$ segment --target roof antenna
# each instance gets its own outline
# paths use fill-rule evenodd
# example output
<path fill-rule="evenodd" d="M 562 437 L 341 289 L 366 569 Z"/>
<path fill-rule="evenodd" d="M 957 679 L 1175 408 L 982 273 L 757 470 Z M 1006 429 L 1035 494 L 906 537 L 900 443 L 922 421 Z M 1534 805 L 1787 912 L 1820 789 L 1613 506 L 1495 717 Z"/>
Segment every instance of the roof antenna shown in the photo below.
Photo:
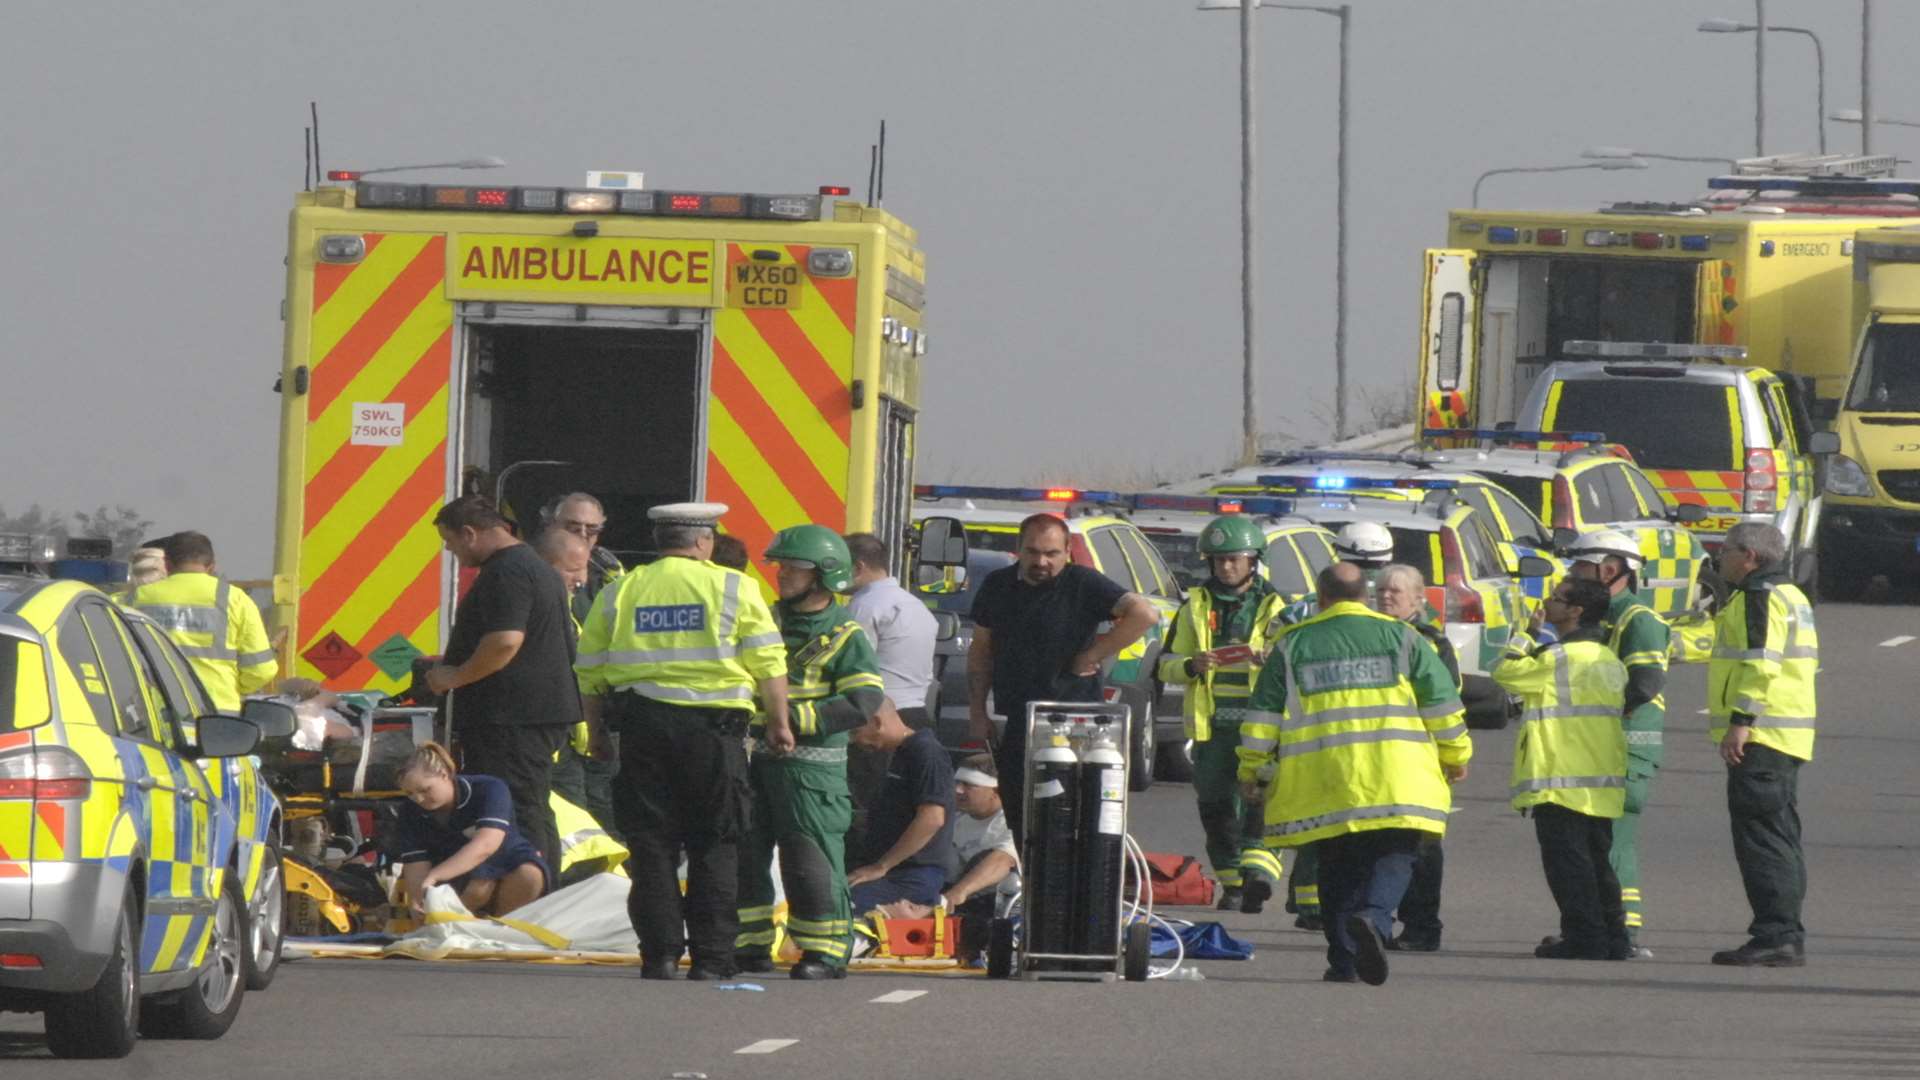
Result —
<path fill-rule="evenodd" d="M 305 158 L 305 163 L 303 173 L 303 191 L 312 191 L 312 171 L 313 165 L 312 142 L 312 130 L 309 125 L 303 132 L 303 150 Z"/>
<path fill-rule="evenodd" d="M 886 143 L 886 123 L 883 118 L 880 123 L 879 138 L 876 155 L 877 163 L 873 205 L 879 207 L 884 199 L 884 178 Z"/>
<path fill-rule="evenodd" d="M 321 162 L 317 105 L 317 101 L 310 101 L 311 125 L 311 136 L 314 176 L 318 179 L 323 177 Z"/>
<path fill-rule="evenodd" d="M 876 144 L 870 144 L 869 151 L 869 173 L 866 194 L 866 203 L 870 206 L 874 205 L 874 197 L 878 159 L 878 148 Z"/>

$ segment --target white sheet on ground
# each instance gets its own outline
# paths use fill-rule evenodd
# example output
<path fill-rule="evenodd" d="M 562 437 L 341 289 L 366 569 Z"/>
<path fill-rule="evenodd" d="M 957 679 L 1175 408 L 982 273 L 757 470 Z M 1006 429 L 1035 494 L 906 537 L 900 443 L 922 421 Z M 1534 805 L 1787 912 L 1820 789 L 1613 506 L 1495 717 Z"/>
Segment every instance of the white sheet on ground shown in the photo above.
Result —
<path fill-rule="evenodd" d="M 627 913 L 628 878 L 613 874 L 601 874 L 550 894 L 501 918 L 474 916 L 461 902 L 455 890 L 442 884 L 431 889 L 427 897 L 428 924 L 400 938 L 394 949 L 425 958 L 455 950 L 482 950 L 506 952 L 615 952 L 637 954 L 638 943 Z"/>

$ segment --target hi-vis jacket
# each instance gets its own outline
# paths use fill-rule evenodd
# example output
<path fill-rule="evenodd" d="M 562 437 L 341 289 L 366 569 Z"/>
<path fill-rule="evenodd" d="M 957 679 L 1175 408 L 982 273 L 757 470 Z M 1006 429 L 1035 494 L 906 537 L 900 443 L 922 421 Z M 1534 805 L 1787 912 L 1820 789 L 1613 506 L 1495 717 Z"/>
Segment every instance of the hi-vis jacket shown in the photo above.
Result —
<path fill-rule="evenodd" d="M 1639 767 L 1639 774 L 1651 775 L 1663 759 L 1665 701 L 1663 694 L 1672 632 L 1669 624 L 1647 605 L 1641 594 L 1624 590 L 1613 596 L 1607 614 L 1608 644 L 1626 668 L 1629 678 L 1629 707 L 1625 717 L 1627 751 L 1630 761 Z M 1633 702 L 1635 689 L 1654 691 L 1650 700 Z"/>
<path fill-rule="evenodd" d="M 1628 745 L 1623 724 L 1627 670 L 1596 628 L 1537 648 L 1526 635 L 1515 635 L 1504 658 L 1490 672 L 1496 683 L 1523 701 L 1510 778 L 1510 803 L 1517 811 L 1548 802 L 1590 816 L 1616 818 L 1624 813 Z"/>
<path fill-rule="evenodd" d="M 1267 588 L 1262 595 L 1248 597 L 1241 602 L 1256 601 L 1248 636 L 1221 634 L 1211 592 L 1205 585 L 1188 591 L 1186 602 L 1175 617 L 1173 630 L 1159 662 L 1158 675 L 1163 683 L 1187 685 L 1183 708 L 1185 735 L 1196 741 L 1210 741 L 1216 715 L 1224 725 L 1240 723 L 1258 661 L 1265 657 L 1285 603 L 1279 593 Z M 1187 673 L 1186 660 L 1228 642 L 1248 644 L 1254 657 L 1250 660 L 1221 666 L 1197 675 Z M 1265 583 L 1256 575 L 1254 589 Z"/>
<path fill-rule="evenodd" d="M 773 760 L 779 765 L 799 764 L 824 767 L 844 782 L 849 734 L 884 698 L 883 681 L 872 643 L 846 606 L 836 602 L 817 612 L 799 612 L 783 602 L 777 612 L 786 647 L 790 725 L 796 741 L 795 749 Z M 868 702 L 871 707 L 829 709 L 834 698 Z M 758 712 L 751 722 L 756 729 L 764 728 L 767 716 Z"/>
<path fill-rule="evenodd" d="M 1294 846 L 1346 833 L 1391 827 L 1444 833 L 1452 796 L 1440 765 L 1464 765 L 1473 753 L 1461 702 L 1440 656 L 1414 627 L 1351 601 L 1334 604 L 1321 614 L 1281 632 L 1258 678 L 1241 731 L 1239 780 L 1271 780 L 1265 815 L 1265 843 L 1270 847 Z"/>
<path fill-rule="evenodd" d="M 239 713 L 242 697 L 269 684 L 279 669 L 257 607 L 244 592 L 232 589 L 229 581 L 202 572 L 181 572 L 137 588 L 129 604 L 152 618 L 188 659 L 216 708 L 225 713 Z"/>
<path fill-rule="evenodd" d="M 1818 662 L 1818 642 L 1812 609 L 1804 594 L 1780 571 L 1771 571 L 1746 578 L 1716 619 L 1716 635 L 1708 673 L 1710 736 L 1716 742 L 1724 738 L 1730 722 L 1751 724 L 1752 741 L 1801 760 L 1812 759 L 1816 716 L 1815 681 Z"/>
<path fill-rule="evenodd" d="M 575 668 L 581 692 L 595 696 L 621 690 L 664 702 L 690 706 L 751 709 L 757 681 L 786 673 L 786 656 L 781 637 L 757 585 L 743 573 L 695 559 L 670 555 L 633 571 L 600 590 L 582 627 Z"/>

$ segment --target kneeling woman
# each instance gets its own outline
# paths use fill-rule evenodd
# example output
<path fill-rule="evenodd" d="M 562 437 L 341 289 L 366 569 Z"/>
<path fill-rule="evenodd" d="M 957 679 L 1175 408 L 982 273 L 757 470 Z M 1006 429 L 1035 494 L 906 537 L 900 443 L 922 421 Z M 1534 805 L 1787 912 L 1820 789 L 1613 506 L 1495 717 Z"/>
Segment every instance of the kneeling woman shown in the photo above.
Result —
<path fill-rule="evenodd" d="M 395 843 L 404 891 L 416 911 L 423 909 L 426 894 L 436 883 L 453 886 L 468 910 L 476 914 L 504 915 L 540 897 L 549 888 L 550 873 L 530 842 L 515 828 L 512 799 L 503 780 L 479 774 L 458 775 L 448 749 L 431 741 L 414 750 L 401 769 L 397 781 L 411 803 L 401 807 Z"/>

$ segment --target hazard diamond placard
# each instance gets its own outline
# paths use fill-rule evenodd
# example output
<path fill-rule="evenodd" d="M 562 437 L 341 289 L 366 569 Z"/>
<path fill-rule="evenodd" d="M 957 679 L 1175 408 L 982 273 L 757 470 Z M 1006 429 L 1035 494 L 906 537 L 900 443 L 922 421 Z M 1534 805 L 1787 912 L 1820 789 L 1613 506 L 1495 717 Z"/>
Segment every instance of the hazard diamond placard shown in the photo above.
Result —
<path fill-rule="evenodd" d="M 303 653 L 301 657 L 329 678 L 338 678 L 362 658 L 362 654 L 335 632 L 329 632 Z"/>

